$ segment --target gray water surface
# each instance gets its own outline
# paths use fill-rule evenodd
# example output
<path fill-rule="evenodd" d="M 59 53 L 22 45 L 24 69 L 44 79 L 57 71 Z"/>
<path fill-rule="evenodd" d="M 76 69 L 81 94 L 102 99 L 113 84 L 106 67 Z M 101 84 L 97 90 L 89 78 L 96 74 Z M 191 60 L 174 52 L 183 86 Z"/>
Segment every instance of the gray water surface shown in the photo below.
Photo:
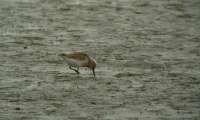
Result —
<path fill-rule="evenodd" d="M 200 0 L 104 0 L 0 0 L 0 119 L 3 120 L 198 120 L 200 117 L 200 15 Z M 58 54 L 66 51 L 83 51 L 94 57 L 98 63 L 96 71 L 97 76 L 97 80 L 93 80 L 91 71 L 84 68 L 81 69 L 81 73 L 78 77 L 74 72 L 69 70 L 67 66 L 58 56 Z"/>

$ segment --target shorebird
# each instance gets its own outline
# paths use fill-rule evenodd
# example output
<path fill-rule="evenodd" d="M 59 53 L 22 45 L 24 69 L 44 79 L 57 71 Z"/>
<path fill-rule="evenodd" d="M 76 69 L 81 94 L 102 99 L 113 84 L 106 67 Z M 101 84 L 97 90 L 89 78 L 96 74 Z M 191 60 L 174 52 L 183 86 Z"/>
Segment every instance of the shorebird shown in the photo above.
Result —
<path fill-rule="evenodd" d="M 78 74 L 80 73 L 79 71 L 79 67 L 87 67 L 92 70 L 94 77 L 95 79 L 95 75 L 96 61 L 94 59 L 85 53 L 81 52 L 74 52 L 70 53 L 62 53 L 58 55 L 63 58 L 67 63 L 69 65 L 69 69 L 73 70 L 74 71 Z"/>

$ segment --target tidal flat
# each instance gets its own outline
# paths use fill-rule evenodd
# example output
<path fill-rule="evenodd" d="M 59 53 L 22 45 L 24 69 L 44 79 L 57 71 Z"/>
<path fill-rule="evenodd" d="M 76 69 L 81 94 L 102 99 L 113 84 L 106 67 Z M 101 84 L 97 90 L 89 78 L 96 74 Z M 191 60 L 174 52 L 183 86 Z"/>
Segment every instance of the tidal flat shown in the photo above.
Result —
<path fill-rule="evenodd" d="M 200 116 L 200 0 L 0 0 L 0 120 L 199 120 Z M 58 55 L 61 52 L 81 51 L 86 52 L 97 60 L 96 77 L 94 81 L 91 71 L 85 68 L 80 68 L 80 76 L 68 69 L 67 65 Z"/>

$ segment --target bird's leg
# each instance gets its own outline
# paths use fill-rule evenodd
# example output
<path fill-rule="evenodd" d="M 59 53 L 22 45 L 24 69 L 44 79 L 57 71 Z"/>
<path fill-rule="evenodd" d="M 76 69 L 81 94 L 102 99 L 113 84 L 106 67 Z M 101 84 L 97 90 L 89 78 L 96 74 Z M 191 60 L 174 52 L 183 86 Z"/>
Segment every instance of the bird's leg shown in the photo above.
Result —
<path fill-rule="evenodd" d="M 70 69 L 74 71 L 78 74 L 79 74 L 79 68 L 78 66 L 78 70 L 77 70 L 73 68 L 71 67 L 73 66 L 69 66 L 69 70 Z"/>
<path fill-rule="evenodd" d="M 80 74 L 79 69 L 79 67 L 77 67 L 77 74 Z"/>
<path fill-rule="evenodd" d="M 76 72 L 76 69 L 73 69 L 72 66 L 69 66 L 69 70 L 70 69 Z"/>
<path fill-rule="evenodd" d="M 94 80 L 96 80 L 95 69 L 93 67 L 92 71 L 94 76 Z"/>

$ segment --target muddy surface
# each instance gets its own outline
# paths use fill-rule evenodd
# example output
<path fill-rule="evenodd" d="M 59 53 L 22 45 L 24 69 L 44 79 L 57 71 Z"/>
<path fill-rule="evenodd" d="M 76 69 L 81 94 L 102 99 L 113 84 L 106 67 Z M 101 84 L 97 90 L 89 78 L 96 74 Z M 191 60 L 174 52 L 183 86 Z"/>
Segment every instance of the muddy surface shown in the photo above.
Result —
<path fill-rule="evenodd" d="M 200 15 L 200 0 L 88 0 L 0 0 L 0 120 L 198 120 L 200 117 Z M 97 61 L 98 65 L 96 70 L 97 80 L 93 80 L 91 71 L 85 68 L 81 69 L 81 73 L 78 77 L 74 72 L 69 70 L 67 66 L 58 56 L 59 52 L 82 51 L 94 57 Z"/>

